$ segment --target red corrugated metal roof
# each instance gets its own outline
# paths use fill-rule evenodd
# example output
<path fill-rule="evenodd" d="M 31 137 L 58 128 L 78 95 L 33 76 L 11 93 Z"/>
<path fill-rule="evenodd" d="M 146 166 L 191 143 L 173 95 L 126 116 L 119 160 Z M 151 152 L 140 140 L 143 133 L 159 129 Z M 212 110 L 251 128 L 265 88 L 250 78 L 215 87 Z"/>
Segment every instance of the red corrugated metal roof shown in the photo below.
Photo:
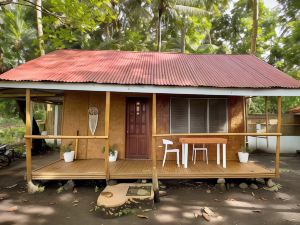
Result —
<path fill-rule="evenodd" d="M 289 110 L 288 111 L 288 112 L 298 114 L 300 114 L 300 105 L 299 107 L 293 108 Z"/>
<path fill-rule="evenodd" d="M 300 82 L 294 79 L 252 55 L 203 55 L 171 53 L 143 52 L 107 51 L 65 50 L 58 50 L 33 60 L 26 63 L 1 75 L 0 80 L 17 81 L 40 81 L 78 83 L 123 84 L 140 84 L 144 85 L 210 87 L 259 88 L 270 88 L 274 87 L 285 88 L 300 88 Z"/>

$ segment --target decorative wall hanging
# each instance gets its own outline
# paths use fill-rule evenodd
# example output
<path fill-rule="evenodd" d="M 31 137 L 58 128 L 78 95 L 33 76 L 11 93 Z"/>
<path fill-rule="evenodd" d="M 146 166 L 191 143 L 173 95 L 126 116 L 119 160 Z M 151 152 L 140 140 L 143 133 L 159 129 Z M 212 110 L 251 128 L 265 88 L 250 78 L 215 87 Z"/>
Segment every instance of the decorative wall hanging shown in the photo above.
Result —
<path fill-rule="evenodd" d="M 93 135 L 94 135 L 97 127 L 98 119 L 98 109 L 95 107 L 89 107 L 88 114 L 89 112 L 89 127 L 92 134 Z"/>

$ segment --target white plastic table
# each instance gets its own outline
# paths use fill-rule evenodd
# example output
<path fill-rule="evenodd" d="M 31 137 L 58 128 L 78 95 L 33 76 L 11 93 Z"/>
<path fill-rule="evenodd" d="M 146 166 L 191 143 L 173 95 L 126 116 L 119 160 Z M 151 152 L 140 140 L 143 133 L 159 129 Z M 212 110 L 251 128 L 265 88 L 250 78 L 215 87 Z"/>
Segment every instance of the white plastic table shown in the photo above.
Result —
<path fill-rule="evenodd" d="M 222 144 L 222 152 L 223 168 L 226 168 L 226 157 L 227 139 L 225 138 L 220 138 L 208 137 L 204 137 L 202 138 L 179 138 L 179 141 L 182 145 L 182 163 L 184 166 L 184 168 L 187 168 L 188 164 L 188 144 L 216 144 L 217 146 L 217 163 L 219 166 L 220 162 L 220 147 Z"/>

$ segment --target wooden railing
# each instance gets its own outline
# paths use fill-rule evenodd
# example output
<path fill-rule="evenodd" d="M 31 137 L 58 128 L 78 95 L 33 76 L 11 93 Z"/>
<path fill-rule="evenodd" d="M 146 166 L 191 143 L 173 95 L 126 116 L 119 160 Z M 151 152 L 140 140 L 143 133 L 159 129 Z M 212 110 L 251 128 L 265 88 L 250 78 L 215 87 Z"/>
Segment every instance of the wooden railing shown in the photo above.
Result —
<path fill-rule="evenodd" d="M 58 135 L 24 135 L 24 138 L 31 139 L 75 139 L 74 157 L 76 159 L 77 159 L 78 147 L 79 138 L 80 139 L 108 139 L 108 136 L 76 136 Z"/>
<path fill-rule="evenodd" d="M 152 135 L 155 137 L 159 137 L 176 136 L 280 136 L 283 134 L 281 133 L 171 133 L 169 134 L 156 134 Z"/>

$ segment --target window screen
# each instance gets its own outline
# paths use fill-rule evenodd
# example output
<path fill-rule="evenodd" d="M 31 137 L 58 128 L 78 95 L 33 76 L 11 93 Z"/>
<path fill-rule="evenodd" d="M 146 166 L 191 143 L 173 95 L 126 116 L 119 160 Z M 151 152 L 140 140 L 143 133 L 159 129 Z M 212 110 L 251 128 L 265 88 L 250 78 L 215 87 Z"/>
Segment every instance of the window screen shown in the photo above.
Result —
<path fill-rule="evenodd" d="M 190 99 L 190 132 L 193 133 L 203 133 L 207 132 L 207 99 Z"/>
<path fill-rule="evenodd" d="M 174 133 L 188 133 L 188 99 L 182 98 L 172 98 L 171 101 L 171 132 Z"/>
<path fill-rule="evenodd" d="M 227 106 L 226 108 L 227 101 L 224 99 L 209 99 L 209 132 L 214 133 L 222 132 L 226 132 L 227 130 Z"/>
<path fill-rule="evenodd" d="M 184 98 L 171 98 L 171 108 L 170 112 L 171 116 L 170 123 L 171 121 L 170 127 L 171 133 L 209 133 L 228 132 L 227 111 L 227 99 L 204 99 L 190 98 L 192 99 Z"/>

